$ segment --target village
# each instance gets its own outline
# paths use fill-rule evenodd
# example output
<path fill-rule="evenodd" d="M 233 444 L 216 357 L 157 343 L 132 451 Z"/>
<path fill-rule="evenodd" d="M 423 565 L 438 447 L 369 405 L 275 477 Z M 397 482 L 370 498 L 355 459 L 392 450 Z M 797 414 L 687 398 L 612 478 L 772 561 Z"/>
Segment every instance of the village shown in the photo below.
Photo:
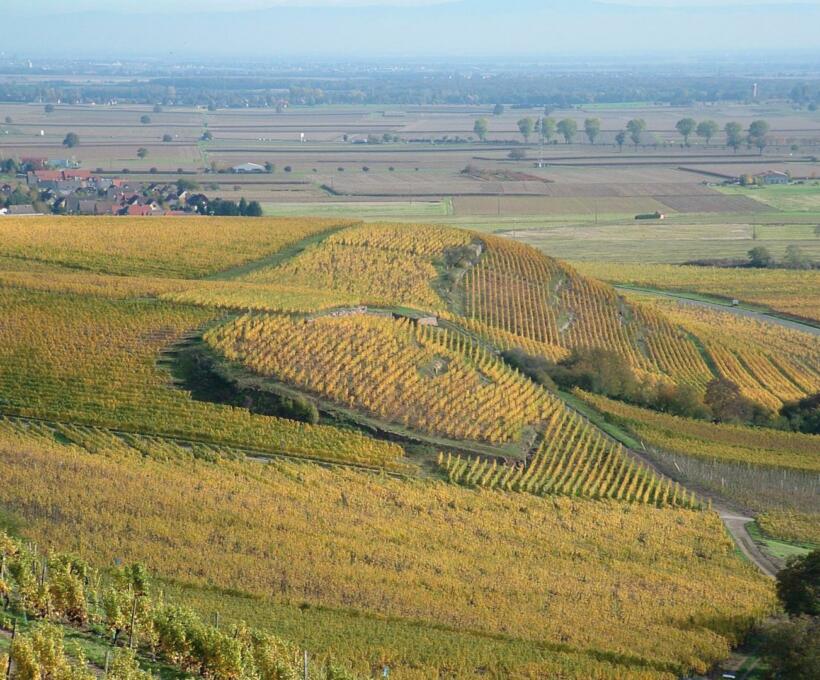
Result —
<path fill-rule="evenodd" d="M 261 207 L 258 202 L 241 199 L 239 203 L 209 197 L 199 191 L 196 182 L 181 178 L 174 182 L 166 181 L 150 182 L 103 176 L 86 169 L 81 169 L 76 161 L 62 159 L 52 160 L 44 158 L 26 157 L 15 163 L 17 183 L 13 185 L 8 182 L 0 185 L 0 215 L 18 216 L 52 214 L 130 216 L 134 217 L 204 215 L 262 216 Z"/>

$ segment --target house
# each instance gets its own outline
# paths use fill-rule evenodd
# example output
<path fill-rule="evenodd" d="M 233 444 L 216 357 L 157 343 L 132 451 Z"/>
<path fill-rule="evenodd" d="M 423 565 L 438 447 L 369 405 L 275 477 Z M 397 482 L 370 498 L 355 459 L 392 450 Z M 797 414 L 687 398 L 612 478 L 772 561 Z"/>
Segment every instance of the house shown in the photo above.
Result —
<path fill-rule="evenodd" d="M 49 159 L 47 163 L 49 167 L 57 169 L 61 169 L 78 168 L 80 163 L 73 159 Z"/>
<path fill-rule="evenodd" d="M 774 171 L 769 170 L 765 172 L 755 175 L 755 179 L 761 184 L 766 185 L 778 185 L 789 184 L 791 180 L 790 176 L 786 172 Z"/>
<path fill-rule="evenodd" d="M 265 166 L 255 163 L 248 162 L 235 166 L 231 168 L 232 172 L 237 173 L 262 173 L 266 172 Z"/>

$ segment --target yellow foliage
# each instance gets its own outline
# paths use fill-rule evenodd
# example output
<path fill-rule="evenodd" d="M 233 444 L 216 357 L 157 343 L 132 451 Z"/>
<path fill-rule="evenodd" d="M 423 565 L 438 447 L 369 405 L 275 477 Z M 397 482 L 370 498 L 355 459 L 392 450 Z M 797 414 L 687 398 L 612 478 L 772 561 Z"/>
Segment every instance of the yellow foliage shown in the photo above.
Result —
<path fill-rule="evenodd" d="M 820 459 L 817 455 L 818 436 L 763 428 L 714 423 L 684 418 L 630 405 L 601 396 L 578 391 L 579 395 L 598 410 L 623 422 L 648 444 L 661 448 L 701 457 L 735 461 L 771 467 L 783 467 L 801 470 L 820 471 Z"/>
<path fill-rule="evenodd" d="M 541 424 L 558 405 L 555 399 L 463 335 L 427 325 L 418 325 L 407 319 L 397 321 L 385 316 L 358 314 L 349 316 L 323 317 L 309 320 L 265 315 L 246 315 L 209 331 L 204 340 L 231 360 L 239 362 L 259 374 L 273 377 L 345 406 L 418 430 L 457 439 L 502 443 L 519 441 L 523 426 Z"/>
<path fill-rule="evenodd" d="M 103 273 L 152 276 L 175 275 L 185 278 L 200 276 L 265 257 L 290 244 L 341 225 L 332 220 L 310 219 L 183 217 L 156 219 L 93 216 L 89 217 L 52 217 L 8 218 L 0 222 L 0 255 L 46 262 Z"/>
<path fill-rule="evenodd" d="M 820 270 L 756 269 L 722 268 L 661 264 L 590 262 L 579 262 L 572 263 L 583 274 L 614 283 L 620 283 L 643 287 L 680 291 L 691 291 L 763 305 L 784 313 L 820 322 Z"/>
<path fill-rule="evenodd" d="M 282 602 L 304 602 L 490 635 L 559 645 L 568 652 L 593 649 L 670 672 L 701 671 L 727 654 L 729 646 L 753 619 L 768 612 L 774 602 L 771 583 L 738 558 L 716 515 L 708 512 L 556 497 L 550 501 L 523 494 L 477 492 L 438 482 L 409 482 L 368 473 L 291 463 L 163 462 L 137 454 L 92 455 L 75 448 L 0 430 L 0 463 L 4 472 L 0 503 L 16 509 L 32 540 L 59 550 L 74 551 L 103 566 L 125 555 L 167 578 L 242 591 Z M 598 676 L 594 661 L 564 677 L 641 677 L 627 673 Z M 403 656 L 412 665 L 416 651 L 409 646 Z"/>
<path fill-rule="evenodd" d="M 389 466 L 396 464 L 404 452 L 397 444 L 379 441 L 351 431 L 252 414 L 246 410 L 192 400 L 189 394 L 171 385 L 170 376 L 156 365 L 159 352 L 214 317 L 214 312 L 147 300 L 135 301 L 63 295 L 0 288 L 0 392 L 5 413 L 107 426 L 139 432 L 170 434 L 210 442 L 334 460 Z"/>

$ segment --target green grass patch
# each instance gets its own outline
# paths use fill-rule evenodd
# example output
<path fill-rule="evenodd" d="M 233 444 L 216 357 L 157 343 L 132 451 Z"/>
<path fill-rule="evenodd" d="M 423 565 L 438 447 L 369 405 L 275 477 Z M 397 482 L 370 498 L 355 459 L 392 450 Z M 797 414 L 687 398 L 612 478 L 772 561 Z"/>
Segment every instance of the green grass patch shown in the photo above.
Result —
<path fill-rule="evenodd" d="M 380 219 L 399 218 L 406 219 L 440 217 L 446 217 L 452 213 L 452 203 L 447 199 L 436 201 L 390 201 L 328 202 L 293 203 L 278 203 L 266 202 L 262 203 L 264 215 L 281 217 L 304 216 L 329 217 L 346 217 L 358 219 Z"/>
<path fill-rule="evenodd" d="M 764 533 L 756 522 L 751 522 L 746 527 L 749 534 L 755 542 L 762 546 L 768 553 L 777 558 L 784 560 L 794 556 L 805 556 L 818 547 L 809 543 L 798 543 L 788 542 L 778 539 L 771 538 Z"/>

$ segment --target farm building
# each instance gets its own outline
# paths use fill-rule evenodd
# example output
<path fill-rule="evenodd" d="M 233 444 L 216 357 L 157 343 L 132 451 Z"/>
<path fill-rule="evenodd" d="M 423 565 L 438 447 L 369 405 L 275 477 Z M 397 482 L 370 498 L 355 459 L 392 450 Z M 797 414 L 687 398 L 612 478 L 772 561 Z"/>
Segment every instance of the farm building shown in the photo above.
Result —
<path fill-rule="evenodd" d="M 231 170 L 236 173 L 265 173 L 265 166 L 255 163 L 247 162 L 242 164 L 238 165 L 232 167 Z"/>
<path fill-rule="evenodd" d="M 790 176 L 786 173 L 777 171 L 768 171 L 755 175 L 755 177 L 762 185 L 768 185 L 789 184 L 790 180 Z"/>

